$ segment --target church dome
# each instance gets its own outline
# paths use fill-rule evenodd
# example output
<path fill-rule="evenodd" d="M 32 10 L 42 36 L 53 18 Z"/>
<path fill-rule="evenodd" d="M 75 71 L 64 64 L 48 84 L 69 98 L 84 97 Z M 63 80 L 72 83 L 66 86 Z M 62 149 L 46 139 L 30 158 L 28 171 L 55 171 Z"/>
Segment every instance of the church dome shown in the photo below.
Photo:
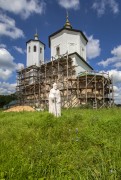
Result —
<path fill-rule="evenodd" d="M 69 21 L 68 17 L 68 13 L 67 11 L 66 22 L 64 26 L 64 28 L 72 29 L 72 27 Z"/>

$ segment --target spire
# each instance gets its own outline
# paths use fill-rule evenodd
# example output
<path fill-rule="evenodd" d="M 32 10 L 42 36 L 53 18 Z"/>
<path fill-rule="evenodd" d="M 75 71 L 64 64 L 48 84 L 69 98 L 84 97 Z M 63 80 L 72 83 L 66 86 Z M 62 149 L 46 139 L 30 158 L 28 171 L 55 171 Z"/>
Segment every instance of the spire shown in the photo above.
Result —
<path fill-rule="evenodd" d="M 38 40 L 38 36 L 37 29 L 36 30 L 36 34 L 35 32 L 34 39 L 37 40 Z"/>
<path fill-rule="evenodd" d="M 66 11 L 66 15 L 67 13 L 66 18 L 66 22 L 64 26 L 64 28 L 67 28 L 72 29 L 72 27 L 69 21 L 68 16 L 68 11 Z"/>

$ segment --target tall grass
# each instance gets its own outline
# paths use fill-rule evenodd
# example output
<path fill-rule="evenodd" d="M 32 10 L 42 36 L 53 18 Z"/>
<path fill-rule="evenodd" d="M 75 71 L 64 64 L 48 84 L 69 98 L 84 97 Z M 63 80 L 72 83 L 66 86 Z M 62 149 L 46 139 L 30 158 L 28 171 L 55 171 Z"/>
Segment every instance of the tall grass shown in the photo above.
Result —
<path fill-rule="evenodd" d="M 71 109 L 62 111 L 62 117 L 56 118 L 52 115 L 46 112 L 32 112 L 8 113 L 0 112 L 0 171 L 0 179 L 3 180 L 120 180 L 121 178 L 121 109 L 112 109 L 92 110 Z"/>

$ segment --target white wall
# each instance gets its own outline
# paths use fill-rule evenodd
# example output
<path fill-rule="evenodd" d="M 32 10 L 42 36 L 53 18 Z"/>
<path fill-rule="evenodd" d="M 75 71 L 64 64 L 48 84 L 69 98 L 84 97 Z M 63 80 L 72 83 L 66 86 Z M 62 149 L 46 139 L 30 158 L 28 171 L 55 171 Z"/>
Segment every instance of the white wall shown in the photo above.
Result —
<path fill-rule="evenodd" d="M 82 58 L 86 61 L 87 60 L 86 55 L 86 47 L 87 43 L 82 35 L 80 33 L 80 54 L 78 54 L 82 57 L 84 57 Z"/>
<path fill-rule="evenodd" d="M 57 57 L 56 52 L 56 48 L 59 47 L 60 49 L 60 55 L 62 55 L 66 53 L 68 51 L 69 54 L 76 52 L 86 60 L 86 41 L 80 33 L 81 32 L 75 32 L 66 30 L 62 30 L 62 31 L 54 36 L 52 36 L 50 40 L 51 42 L 51 57 L 54 56 L 52 57 Z M 82 50 L 83 48 L 83 52 Z"/>
<path fill-rule="evenodd" d="M 31 41 L 27 43 L 27 67 L 28 67 L 32 65 L 40 66 L 40 63 L 44 63 L 44 45 L 38 41 Z M 34 52 L 34 46 L 36 46 L 36 52 Z M 42 49 L 42 53 L 40 53 L 40 46 Z M 29 50 L 29 46 L 30 48 L 30 53 Z"/>
<path fill-rule="evenodd" d="M 76 72 L 76 76 L 78 76 L 79 73 L 85 71 L 92 71 L 92 69 L 86 64 L 75 54 L 72 55 L 68 57 L 71 57 L 73 61 L 73 65 L 77 66 L 75 68 Z"/>

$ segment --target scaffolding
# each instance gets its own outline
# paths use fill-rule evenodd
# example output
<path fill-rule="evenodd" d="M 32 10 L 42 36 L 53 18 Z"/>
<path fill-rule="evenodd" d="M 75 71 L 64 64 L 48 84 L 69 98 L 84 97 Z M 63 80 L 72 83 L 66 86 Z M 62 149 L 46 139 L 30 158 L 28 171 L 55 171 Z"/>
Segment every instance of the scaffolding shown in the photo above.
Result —
<path fill-rule="evenodd" d="M 112 79 L 110 78 L 109 73 L 102 72 L 102 73 L 91 71 L 93 72 L 86 72 L 88 71 L 80 73 L 78 78 L 79 78 L 79 93 L 80 104 L 87 104 L 91 105 L 94 109 L 105 107 L 110 107 L 114 105 L 114 95 Z"/>
<path fill-rule="evenodd" d="M 41 65 L 42 66 L 38 67 L 34 65 L 21 70 L 17 71 L 17 85 L 16 90 L 18 98 L 19 103 L 22 105 L 27 105 L 36 106 L 41 108 L 44 109 L 48 108 L 48 98 L 49 92 L 52 87 L 52 86 L 55 81 L 58 85 L 59 90 L 61 91 L 61 95 L 62 107 L 66 107 L 66 108 L 79 106 L 87 104 L 89 104 L 94 108 L 100 108 L 106 106 L 110 107 L 112 106 L 114 102 L 113 95 L 113 86 L 112 81 L 108 74 L 104 73 L 100 73 L 92 71 L 90 72 L 84 71 L 86 72 L 81 72 L 77 77 L 76 73 L 76 69 L 75 71 L 76 66 L 73 65 L 73 61 L 67 54 L 62 56 L 61 56 L 57 59 L 52 58 L 52 61 Z"/>

